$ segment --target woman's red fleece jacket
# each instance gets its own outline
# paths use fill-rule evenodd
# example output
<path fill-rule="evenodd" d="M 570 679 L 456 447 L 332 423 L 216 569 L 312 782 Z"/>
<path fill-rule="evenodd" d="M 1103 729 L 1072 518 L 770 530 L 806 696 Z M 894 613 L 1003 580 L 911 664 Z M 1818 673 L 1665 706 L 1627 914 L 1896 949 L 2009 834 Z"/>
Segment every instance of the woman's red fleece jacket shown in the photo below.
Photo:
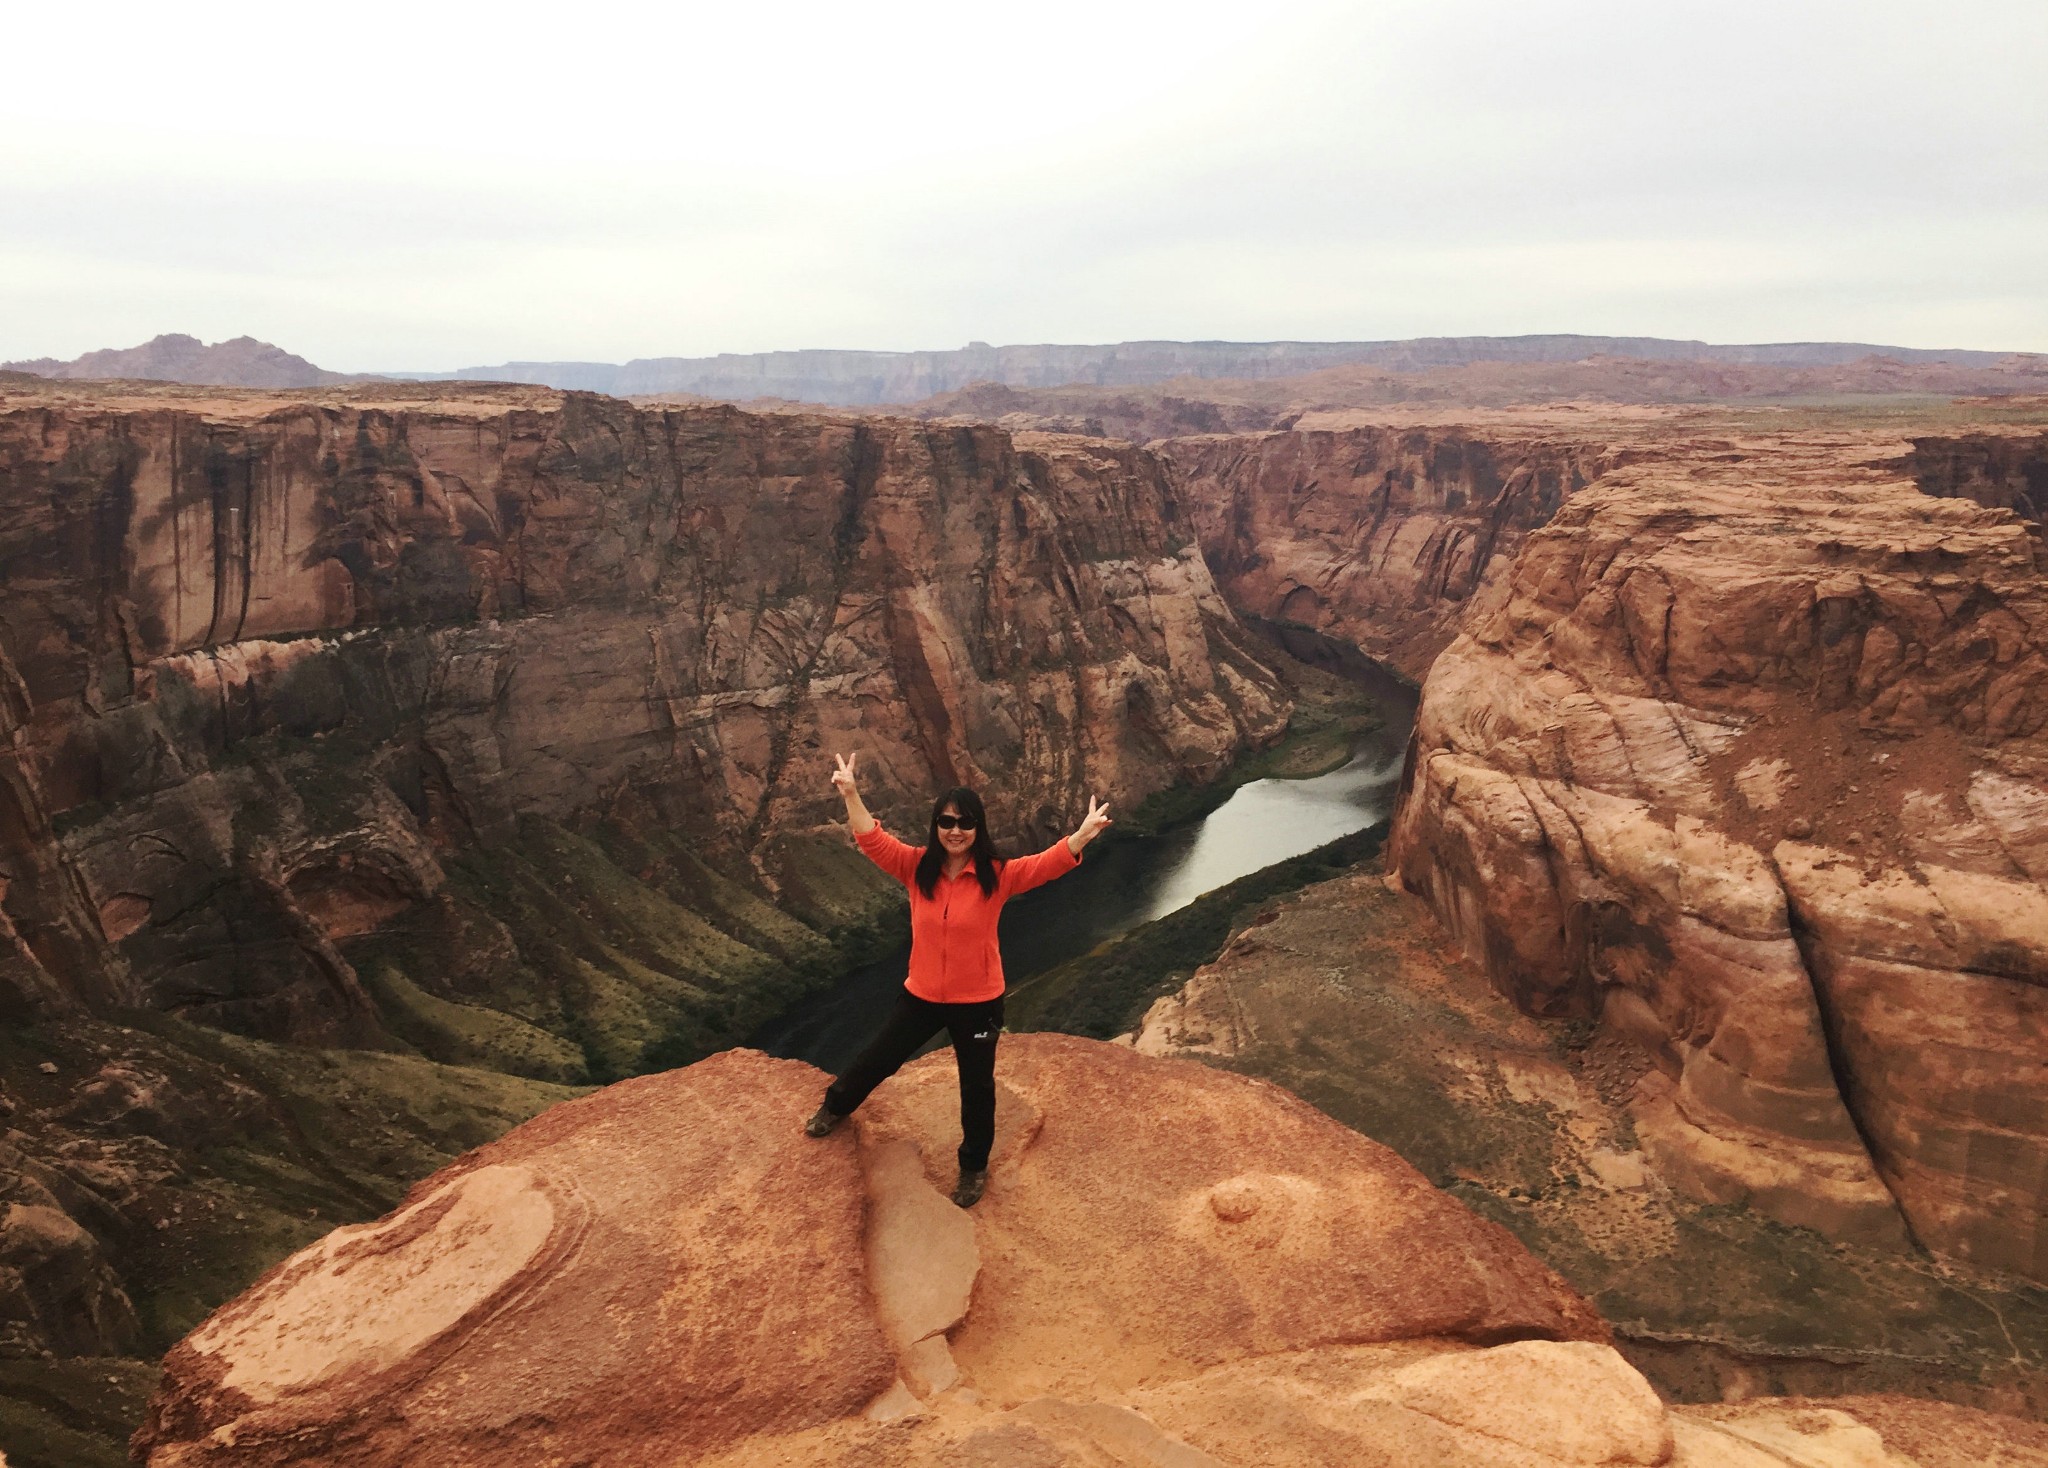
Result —
<path fill-rule="evenodd" d="M 923 851 L 894 837 L 877 824 L 855 838 L 859 849 L 880 868 L 909 889 L 912 937 L 907 988 L 915 996 L 936 1003 L 980 1003 L 1000 997 L 1005 987 L 997 936 L 997 918 L 1006 899 L 1067 874 L 1080 864 L 1064 838 L 1040 853 L 999 863 L 999 880 L 994 892 L 984 895 L 971 863 L 959 877 L 939 876 L 929 899 L 918 889 L 913 875 Z"/>

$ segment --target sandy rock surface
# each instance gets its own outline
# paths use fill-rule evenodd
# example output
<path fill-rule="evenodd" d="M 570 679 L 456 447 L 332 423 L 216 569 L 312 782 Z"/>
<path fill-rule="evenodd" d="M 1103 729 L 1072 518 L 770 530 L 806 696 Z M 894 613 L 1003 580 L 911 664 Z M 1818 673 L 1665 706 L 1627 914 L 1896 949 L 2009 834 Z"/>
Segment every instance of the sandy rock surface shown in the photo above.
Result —
<path fill-rule="evenodd" d="M 397 1214 L 327 1236 L 218 1313 L 173 1352 L 142 1444 L 152 1465 L 285 1462 L 309 1440 L 333 1463 L 493 1461 L 487 1443 L 528 1454 L 580 1449 L 607 1463 L 683 1461 L 741 1440 L 892 1416 L 925 1418 L 925 1398 L 978 1396 L 992 1410 L 1051 1395 L 1083 1404 L 1239 1359 L 1365 1340 L 1601 1337 L 1598 1319 L 1503 1230 L 1472 1217 L 1393 1156 L 1270 1087 L 1079 1040 L 1031 1036 L 1006 1043 L 991 1196 L 972 1214 L 947 1204 L 958 1097 L 948 1058 L 926 1059 L 876 1095 L 851 1128 L 819 1144 L 799 1131 L 822 1079 L 807 1067 L 739 1051 L 558 1107 L 419 1186 Z"/>
<path fill-rule="evenodd" d="M 2048 602 L 2029 529 L 2010 512 L 1927 495 L 1899 474 L 1895 442 L 1793 436 L 1706 444 L 1612 470 L 1528 539 L 1500 595 L 1433 666 L 1418 717 L 1412 772 L 1390 848 L 1396 869 L 1517 1002 L 1538 1013 L 1598 1015 L 1656 1060 L 1636 1107 L 1647 1149 L 1698 1197 L 1749 1205 L 1847 1241 L 1917 1240 L 1942 1254 L 2047 1278 L 2041 1180 L 2048 1175 L 2047 1017 L 2039 847 L 2048 834 Z"/>
<path fill-rule="evenodd" d="M 1067 1037 L 1031 1035 L 1005 1040 L 998 1115 L 1017 1119 L 997 1134 L 987 1206 L 972 1210 L 981 1264 L 973 1310 L 951 1339 L 955 1357 L 983 1389 L 1010 1398 L 1090 1392 L 1192 1373 L 1237 1356 L 1298 1350 L 1325 1343 L 1444 1336 L 1485 1342 L 1523 1335 L 1605 1338 L 1597 1318 L 1499 1227 L 1480 1222 L 1386 1149 L 1339 1127 L 1279 1088 Z M 863 1131 L 914 1139 L 938 1183 L 948 1186 L 958 1113 L 953 1070 L 943 1059 L 908 1070 L 861 1113 Z"/>
<path fill-rule="evenodd" d="M 821 1142 L 800 1133 L 823 1078 L 809 1067 L 740 1050 L 561 1105 L 425 1182 L 387 1219 L 337 1231 L 285 1262 L 178 1346 L 136 1449 L 148 1468 L 391 1464 L 792 1465 L 861 1464 L 1197 1468 L 1418 1462 L 1487 1468 L 1612 1464 L 1903 1465 L 1849 1412 L 1784 1410 L 1722 1422 L 1676 1417 L 1610 1345 L 1589 1307 L 1507 1235 L 1435 1190 L 1392 1154 L 1266 1084 L 1091 1041 L 1029 1035 L 1005 1042 L 990 1193 L 972 1213 L 948 1205 L 957 1085 L 948 1056 L 927 1057 L 884 1086 L 849 1127 Z"/>
<path fill-rule="evenodd" d="M 321 1461 L 338 1464 L 528 1462 L 571 1457 L 616 1464 L 679 1461 L 754 1433 L 795 1430 L 858 1412 L 895 1378 L 895 1359 L 869 1305 L 861 1241 L 864 1189 L 850 1149 L 806 1146 L 797 1125 L 815 1102 L 815 1072 L 751 1052 L 728 1052 L 691 1069 L 628 1082 L 553 1109 L 421 1184 L 398 1211 L 374 1223 L 340 1229 L 279 1265 L 175 1348 L 137 1448 L 153 1466 Z"/>

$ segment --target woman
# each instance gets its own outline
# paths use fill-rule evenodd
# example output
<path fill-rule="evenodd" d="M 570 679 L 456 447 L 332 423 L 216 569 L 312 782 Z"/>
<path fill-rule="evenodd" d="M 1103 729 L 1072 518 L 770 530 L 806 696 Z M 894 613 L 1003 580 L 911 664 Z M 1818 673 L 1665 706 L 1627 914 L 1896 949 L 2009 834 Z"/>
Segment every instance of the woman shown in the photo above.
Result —
<path fill-rule="evenodd" d="M 922 851 L 888 834 L 866 808 L 856 787 L 855 756 L 837 756 L 832 782 L 843 800 L 859 850 L 910 891 L 912 942 L 908 980 L 880 1034 L 827 1091 L 823 1104 L 804 1129 L 813 1137 L 825 1137 L 941 1028 L 951 1036 L 959 1075 L 963 1140 L 958 1152 L 959 1176 L 952 1200 L 962 1208 L 974 1206 L 984 1192 L 994 1132 L 994 1059 L 1002 1024 L 1004 983 L 997 936 L 997 918 L 1006 899 L 1063 875 L 1077 867 L 1083 850 L 1110 822 L 1106 807 L 1093 800 L 1080 829 L 1040 854 L 1011 860 L 999 858 L 987 833 L 984 808 L 976 792 L 963 787 L 944 792 L 935 803 L 927 843 Z"/>

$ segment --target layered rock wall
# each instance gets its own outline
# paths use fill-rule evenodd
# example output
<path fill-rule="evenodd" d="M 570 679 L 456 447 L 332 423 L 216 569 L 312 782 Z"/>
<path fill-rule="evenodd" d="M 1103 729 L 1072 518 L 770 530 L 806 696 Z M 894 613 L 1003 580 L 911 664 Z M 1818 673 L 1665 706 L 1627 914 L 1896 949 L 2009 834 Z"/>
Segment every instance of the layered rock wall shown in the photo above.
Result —
<path fill-rule="evenodd" d="M 2042 516 L 2048 509 L 2048 434 L 1982 433 L 1915 438 L 1912 452 L 1900 464 L 1925 493 L 1938 497 L 1965 498 L 1988 507 L 2012 509 L 2032 526 L 2037 541 L 2042 535 Z"/>
<path fill-rule="evenodd" d="M 1617 448 L 1536 433 L 1425 427 L 1362 427 L 1169 440 L 1153 446 L 1170 466 L 1216 580 L 1235 608 L 1268 620 L 1298 624 L 1338 637 L 1417 680 L 1455 633 L 1473 600 L 1509 563 L 1524 537 L 1622 453 Z"/>
<path fill-rule="evenodd" d="M 1499 604 L 1474 617 L 1429 673 L 1391 847 L 1394 866 L 1518 1003 L 1538 1013 L 1593 1014 L 1650 1049 L 1662 1069 L 1638 1094 L 1638 1125 L 1663 1171 L 1700 1196 L 1739 1201 L 1843 1237 L 1879 1238 L 1904 1226 L 1933 1249 L 2039 1278 L 2048 1277 L 2048 953 L 2040 855 L 2048 828 L 2048 601 L 2028 528 L 2009 513 L 1921 494 L 1873 444 L 1786 437 L 1764 444 L 1713 444 L 1611 472 L 1527 540 Z"/>
<path fill-rule="evenodd" d="M 988 787 L 1004 838 L 1036 842 L 1071 824 L 1091 791 L 1132 800 L 1175 778 L 1202 778 L 1285 725 L 1286 699 L 1219 597 L 1156 464 L 1139 450 L 1047 438 L 1017 445 L 1001 431 L 694 410 L 648 411 L 604 399 L 456 393 L 432 404 L 241 398 L 226 404 L 18 406 L 0 416 L 0 985 L 17 1012 L 70 1003 L 100 1010 L 138 999 L 265 1034 L 333 1038 L 362 1027 L 372 1009 L 342 948 L 408 914 L 502 956 L 507 942 L 445 891 L 448 853 L 502 845 L 524 819 L 608 819 L 687 842 L 771 891 L 789 875 L 779 853 L 831 819 L 827 753 L 858 748 L 870 801 L 901 825 L 919 821 L 932 788 L 963 781 Z"/>

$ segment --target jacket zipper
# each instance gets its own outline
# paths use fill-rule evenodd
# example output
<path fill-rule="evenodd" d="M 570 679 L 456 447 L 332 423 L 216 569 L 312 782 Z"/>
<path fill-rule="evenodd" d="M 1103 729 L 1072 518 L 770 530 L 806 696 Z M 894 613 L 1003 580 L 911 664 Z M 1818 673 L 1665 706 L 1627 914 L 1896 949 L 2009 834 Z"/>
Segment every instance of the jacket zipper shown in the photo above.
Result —
<path fill-rule="evenodd" d="M 947 973 L 950 942 L 947 925 L 950 919 L 951 884 L 953 879 L 946 877 L 947 885 L 946 897 L 942 910 L 941 965 L 941 977 L 940 990 L 943 997 L 947 987 Z"/>

